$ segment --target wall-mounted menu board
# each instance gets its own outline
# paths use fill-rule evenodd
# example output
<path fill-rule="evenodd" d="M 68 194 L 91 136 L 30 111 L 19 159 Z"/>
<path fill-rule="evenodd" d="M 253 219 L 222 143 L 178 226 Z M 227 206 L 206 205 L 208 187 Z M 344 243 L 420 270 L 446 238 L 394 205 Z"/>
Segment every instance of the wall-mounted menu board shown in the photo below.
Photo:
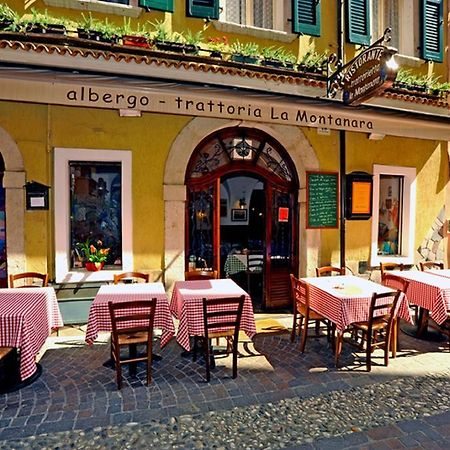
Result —
<path fill-rule="evenodd" d="M 306 172 L 307 180 L 307 221 L 306 228 L 338 228 L 339 206 L 339 174 L 336 172 Z"/>

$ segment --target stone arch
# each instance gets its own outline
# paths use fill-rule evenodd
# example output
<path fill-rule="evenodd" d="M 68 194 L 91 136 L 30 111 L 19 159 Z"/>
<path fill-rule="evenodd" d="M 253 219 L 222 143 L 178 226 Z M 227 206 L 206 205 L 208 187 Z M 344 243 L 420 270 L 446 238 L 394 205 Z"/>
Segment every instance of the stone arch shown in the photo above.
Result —
<path fill-rule="evenodd" d="M 298 176 L 300 188 L 299 202 L 300 220 L 299 238 L 300 275 L 306 274 L 306 266 L 315 267 L 318 260 L 319 234 L 318 230 L 310 230 L 307 234 L 305 229 L 306 175 L 306 169 L 318 169 L 318 160 L 314 150 L 299 127 L 282 125 L 275 125 L 245 121 L 236 121 L 198 117 L 193 119 L 189 123 L 178 135 L 171 147 L 165 164 L 164 181 L 165 239 L 164 250 L 164 269 L 166 286 L 170 288 L 175 280 L 183 279 L 184 275 L 185 229 L 185 207 L 186 197 L 185 176 L 187 166 L 192 154 L 198 143 L 209 135 L 224 128 L 244 126 L 258 129 L 274 137 L 283 147 L 289 153 Z"/>
<path fill-rule="evenodd" d="M 25 173 L 22 155 L 17 145 L 10 135 L 0 126 L 0 152 L 3 158 L 5 166 L 5 170 L 3 180 L 3 185 L 5 189 L 6 240 L 7 244 L 6 250 L 7 254 L 7 269 L 8 273 L 22 272 L 26 270 L 26 265 L 24 239 L 24 197 Z"/>

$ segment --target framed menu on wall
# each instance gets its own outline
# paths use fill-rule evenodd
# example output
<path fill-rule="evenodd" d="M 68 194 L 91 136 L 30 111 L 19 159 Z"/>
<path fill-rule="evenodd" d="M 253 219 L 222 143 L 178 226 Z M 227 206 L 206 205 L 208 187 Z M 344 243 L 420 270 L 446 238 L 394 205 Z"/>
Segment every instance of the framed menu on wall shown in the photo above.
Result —
<path fill-rule="evenodd" d="M 310 171 L 305 173 L 307 178 L 306 189 L 306 203 L 307 207 L 306 216 L 306 228 L 338 228 L 339 212 L 339 174 L 336 172 L 326 172 Z"/>

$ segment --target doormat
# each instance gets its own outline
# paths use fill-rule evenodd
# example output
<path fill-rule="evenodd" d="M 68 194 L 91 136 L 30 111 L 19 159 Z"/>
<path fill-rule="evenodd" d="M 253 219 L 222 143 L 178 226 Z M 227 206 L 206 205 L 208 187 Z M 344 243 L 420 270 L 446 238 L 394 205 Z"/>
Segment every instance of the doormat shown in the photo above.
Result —
<path fill-rule="evenodd" d="M 275 319 L 269 318 L 267 319 L 255 320 L 257 334 L 278 334 L 289 333 L 290 331 L 284 324 Z"/>

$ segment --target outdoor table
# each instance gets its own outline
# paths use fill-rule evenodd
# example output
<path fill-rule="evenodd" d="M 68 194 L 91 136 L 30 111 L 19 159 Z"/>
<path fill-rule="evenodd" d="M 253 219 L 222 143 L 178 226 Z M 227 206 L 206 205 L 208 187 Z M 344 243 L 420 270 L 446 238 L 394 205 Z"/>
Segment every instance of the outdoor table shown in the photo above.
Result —
<path fill-rule="evenodd" d="M 20 356 L 19 370 L 21 382 L 28 384 L 38 377 L 42 369 L 36 363 L 36 356 L 50 334 L 52 330 L 63 326 L 63 322 L 53 287 L 19 288 L 0 289 L 0 346 L 17 348 Z"/>
<path fill-rule="evenodd" d="M 162 349 L 175 334 L 174 326 L 169 307 L 168 299 L 162 283 L 157 282 L 155 283 L 140 283 L 128 284 L 106 285 L 101 286 L 92 303 L 89 312 L 85 341 L 91 346 L 98 336 L 99 331 L 104 331 L 108 332 L 112 331 L 108 302 L 124 302 L 129 301 L 157 299 L 154 323 L 154 327 L 162 330 L 160 345 Z"/>
<path fill-rule="evenodd" d="M 245 294 L 245 299 L 241 321 L 240 329 L 244 331 L 250 339 L 256 334 L 256 327 L 255 323 L 252 303 L 249 294 L 246 292 L 231 279 L 218 279 L 216 280 L 207 280 L 181 281 L 175 282 L 171 301 L 170 308 L 175 318 L 179 319 L 179 326 L 177 334 L 177 341 L 186 351 L 190 350 L 189 336 L 204 336 L 204 330 L 203 309 L 202 304 L 203 298 L 211 299 L 215 298 L 238 297 Z M 225 331 L 220 328 L 215 331 Z"/>
<path fill-rule="evenodd" d="M 440 335 L 437 336 L 428 330 L 427 323 L 428 316 L 432 318 L 438 325 L 442 324 L 447 318 L 447 311 L 450 310 L 450 279 L 444 276 L 437 276 L 437 271 L 390 271 L 389 273 L 398 277 L 409 281 L 409 286 L 406 295 L 409 302 L 420 307 L 421 311 L 419 323 L 412 333 L 407 329 L 401 328 L 409 334 L 412 334 L 416 337 L 429 340 L 441 340 L 444 338 Z M 444 274 L 449 271 L 443 269 Z"/>
<path fill-rule="evenodd" d="M 333 323 L 338 334 L 338 339 L 336 339 L 336 361 L 338 360 L 341 349 L 342 339 L 343 333 L 351 323 L 368 321 L 370 305 L 373 293 L 382 294 L 380 293 L 393 292 L 391 288 L 382 285 L 366 279 L 351 275 L 344 275 L 342 276 L 316 277 L 301 278 L 309 285 L 310 303 L 310 307 L 315 311 L 331 321 Z M 411 318 L 406 298 L 403 294 L 400 299 L 397 312 L 397 316 L 411 323 Z M 397 341 L 393 336 L 393 342 Z"/>
<path fill-rule="evenodd" d="M 424 272 L 431 274 L 436 275 L 447 278 L 450 278 L 450 269 L 429 269 L 431 270 L 427 270 Z"/>

